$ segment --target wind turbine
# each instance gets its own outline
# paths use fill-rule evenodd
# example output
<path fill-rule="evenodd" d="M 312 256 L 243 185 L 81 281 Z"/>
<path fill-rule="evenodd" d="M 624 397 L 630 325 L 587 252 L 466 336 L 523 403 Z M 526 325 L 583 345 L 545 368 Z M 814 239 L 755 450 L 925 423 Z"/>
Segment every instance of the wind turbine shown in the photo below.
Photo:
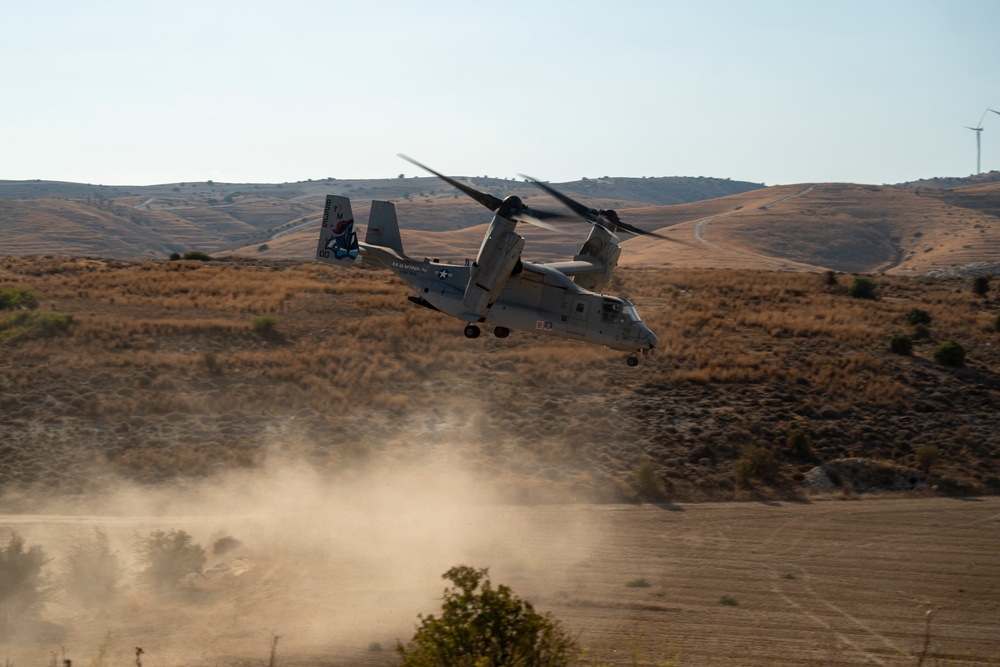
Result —
<path fill-rule="evenodd" d="M 976 132 L 977 156 L 977 169 L 976 173 L 977 175 L 981 173 L 980 163 L 981 159 L 981 132 L 984 130 L 980 123 L 980 127 L 976 127 L 964 126 L 968 129 L 972 130 Z"/>
<path fill-rule="evenodd" d="M 987 112 L 993 110 L 987 108 L 983 113 L 976 127 L 965 126 L 966 128 L 976 132 L 977 156 L 977 169 L 976 173 L 977 175 L 981 173 L 981 133 L 983 130 L 983 121 Z M 995 111 L 993 113 L 1000 113 Z"/>

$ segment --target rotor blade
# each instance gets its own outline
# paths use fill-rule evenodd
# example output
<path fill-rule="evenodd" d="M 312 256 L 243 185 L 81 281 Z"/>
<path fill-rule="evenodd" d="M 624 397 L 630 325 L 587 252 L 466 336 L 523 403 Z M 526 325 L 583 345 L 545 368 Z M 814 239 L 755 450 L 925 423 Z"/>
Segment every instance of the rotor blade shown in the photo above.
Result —
<path fill-rule="evenodd" d="M 575 213 L 581 217 L 593 223 L 597 223 L 598 214 L 597 210 L 588 208 L 540 181 L 524 174 L 520 174 L 520 176 L 532 182 L 536 185 L 568 207 Z"/>
<path fill-rule="evenodd" d="M 398 154 L 399 157 L 433 174 L 466 194 L 492 211 L 496 211 L 500 207 L 502 200 L 494 196 L 487 193 L 481 192 L 469 186 L 438 172 L 403 154 Z"/>
<path fill-rule="evenodd" d="M 568 231 L 543 221 L 546 219 L 566 218 L 567 216 L 555 213 L 551 213 L 529 209 L 525 209 L 513 214 L 512 218 L 519 222 L 525 222 L 541 228 L 560 233 L 568 233 Z"/>

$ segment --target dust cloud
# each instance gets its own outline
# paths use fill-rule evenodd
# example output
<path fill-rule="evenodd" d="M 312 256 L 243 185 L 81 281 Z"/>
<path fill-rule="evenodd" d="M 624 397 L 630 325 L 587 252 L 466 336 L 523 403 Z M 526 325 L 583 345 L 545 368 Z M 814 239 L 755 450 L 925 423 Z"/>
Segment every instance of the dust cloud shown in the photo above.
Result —
<path fill-rule="evenodd" d="M 69 511 L 64 501 L 28 514 L 0 514 L 0 540 L 5 545 L 15 530 L 30 545 L 41 545 L 52 560 L 47 569 L 55 585 L 61 558 L 101 526 L 127 570 L 119 593 L 111 604 L 87 609 L 69 599 L 56 586 L 43 614 L 42 632 L 0 639 L 0 650 L 13 664 L 41 664 L 62 647 L 76 664 L 92 660 L 105 645 L 110 664 L 132 664 L 136 646 L 143 648 L 147 665 L 210 664 L 267 659 L 276 635 L 280 656 L 356 664 L 391 664 L 396 643 L 411 638 L 420 613 L 439 613 L 444 571 L 458 564 L 489 568 L 494 584 L 505 583 L 529 599 L 518 583 L 528 587 L 549 559 L 588 558 L 591 531 L 576 518 L 567 520 L 523 506 L 501 504 L 484 480 L 457 462 L 445 445 L 419 463 L 377 459 L 331 474 L 275 449 L 260 469 L 227 472 L 204 480 L 144 488 L 123 481 L 99 496 L 75 502 Z M 141 586 L 133 554 L 136 539 L 156 530 L 184 530 L 207 550 L 205 576 L 166 596 Z M 216 555 L 212 546 L 223 537 L 239 545 Z"/>

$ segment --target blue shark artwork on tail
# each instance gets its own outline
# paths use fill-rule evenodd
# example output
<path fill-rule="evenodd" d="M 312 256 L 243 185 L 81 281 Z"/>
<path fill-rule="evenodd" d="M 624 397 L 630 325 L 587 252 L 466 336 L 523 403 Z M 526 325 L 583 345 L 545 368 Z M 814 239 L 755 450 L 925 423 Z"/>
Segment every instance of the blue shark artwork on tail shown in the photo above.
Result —
<path fill-rule="evenodd" d="M 320 241 L 317 253 L 318 258 L 337 263 L 350 263 L 359 256 L 360 250 L 357 234 L 355 230 L 353 215 L 349 199 L 344 197 L 328 195 L 325 204 Z"/>

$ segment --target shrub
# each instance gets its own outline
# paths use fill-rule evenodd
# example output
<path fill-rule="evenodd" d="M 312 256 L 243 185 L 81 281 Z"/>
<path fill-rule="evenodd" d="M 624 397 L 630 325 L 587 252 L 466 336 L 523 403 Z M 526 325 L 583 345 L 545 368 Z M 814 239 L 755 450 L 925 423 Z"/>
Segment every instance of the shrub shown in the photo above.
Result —
<path fill-rule="evenodd" d="M 279 321 L 277 317 L 268 315 L 269 316 L 259 316 L 251 318 L 251 326 L 254 331 L 261 336 L 270 337 L 276 335 L 276 328 Z"/>
<path fill-rule="evenodd" d="M 1000 332 L 1000 312 L 998 312 L 995 317 L 993 321 L 993 330 L 999 332 Z"/>
<path fill-rule="evenodd" d="M 661 499 L 666 493 L 666 489 L 663 481 L 657 473 L 654 463 L 650 459 L 645 459 L 639 465 L 636 470 L 635 477 L 637 491 L 640 497 L 648 499 Z"/>
<path fill-rule="evenodd" d="M 915 326 L 918 325 L 930 325 L 932 321 L 932 317 L 927 311 L 917 308 L 912 308 L 904 314 L 908 323 Z"/>
<path fill-rule="evenodd" d="M 72 316 L 56 312 L 17 311 L 0 320 L 0 343 L 13 343 L 28 340 L 53 337 L 68 330 L 73 321 Z"/>
<path fill-rule="evenodd" d="M 171 261 L 177 261 L 181 259 L 181 255 L 178 252 L 174 252 L 170 254 L 169 259 Z"/>
<path fill-rule="evenodd" d="M 935 445 L 923 445 L 914 451 L 914 459 L 915 463 L 920 470 L 925 473 L 929 473 L 932 466 L 937 462 L 940 457 L 940 449 Z"/>
<path fill-rule="evenodd" d="M 832 270 L 828 270 L 825 272 L 824 279 L 825 285 L 829 287 L 833 287 L 837 286 L 837 273 Z"/>
<path fill-rule="evenodd" d="M 977 296 L 984 297 L 986 296 L 990 289 L 990 276 L 976 276 L 973 281 L 973 291 Z"/>
<path fill-rule="evenodd" d="M 848 289 L 848 295 L 855 298 L 874 299 L 876 286 L 872 279 L 861 276 L 855 277 Z"/>
<path fill-rule="evenodd" d="M 742 457 L 734 463 L 734 475 L 738 486 L 744 486 L 754 479 L 766 482 L 774 481 L 780 469 L 780 465 L 775 456 L 773 451 L 766 447 L 758 446 L 750 446 Z"/>
<path fill-rule="evenodd" d="M 964 347 L 959 343 L 953 340 L 949 340 L 937 347 L 933 352 L 934 359 L 939 363 L 946 366 L 959 367 L 964 366 L 966 352 Z"/>
<path fill-rule="evenodd" d="M 912 354 L 913 348 L 913 342 L 909 336 L 901 334 L 896 334 L 891 337 L 890 342 L 890 351 L 896 354 L 908 356 Z"/>
<path fill-rule="evenodd" d="M 123 574 L 123 568 L 116 554 L 111 551 L 106 531 L 95 527 L 93 539 L 73 546 L 65 559 L 63 566 L 63 582 L 66 591 L 79 602 L 86 606 L 95 606 L 107 603 L 115 596 Z"/>
<path fill-rule="evenodd" d="M 36 618 L 40 613 L 48 596 L 47 583 L 42 571 L 44 567 L 49 561 L 41 547 L 35 546 L 25 549 L 24 539 L 14 532 L 6 548 L 0 548 L 0 632 L 4 632 L 15 627 L 23 622 Z"/>
<path fill-rule="evenodd" d="M 644 577 L 639 579 L 631 580 L 626 583 L 626 586 L 632 588 L 647 588 L 652 586 Z"/>
<path fill-rule="evenodd" d="M 25 289 L 13 288 L 0 290 L 0 310 L 33 310 L 37 308 L 38 304 L 36 296 L 33 292 Z"/>
<path fill-rule="evenodd" d="M 725 606 L 738 606 L 738 601 L 731 596 L 727 595 L 722 595 L 719 600 L 719 603 Z"/>
<path fill-rule="evenodd" d="M 185 260 L 212 261 L 213 257 L 206 253 L 201 251 L 189 251 L 184 253 L 182 257 Z"/>
<path fill-rule="evenodd" d="M 531 665 L 539 667 L 560 667 L 574 663 L 581 653 L 576 642 L 549 614 L 538 614 L 530 602 L 519 599 L 506 585 L 492 588 L 487 569 L 478 570 L 467 566 L 455 566 L 442 575 L 455 586 L 445 589 L 440 617 L 421 615 L 417 631 L 408 645 L 397 644 L 397 650 L 402 658 L 402 667 L 428 667 L 468 665 Z"/>
<path fill-rule="evenodd" d="M 786 442 L 790 454 L 795 457 L 807 461 L 816 461 L 817 457 L 812 447 L 810 436 L 800 429 L 792 429 L 787 433 Z"/>
<path fill-rule="evenodd" d="M 146 584 L 159 589 L 170 589 L 178 587 L 184 578 L 190 575 L 202 573 L 206 558 L 205 550 L 186 532 L 181 530 L 168 531 L 155 531 L 145 538 L 137 537 L 135 545 L 136 559 L 141 568 L 140 577 Z"/>
<path fill-rule="evenodd" d="M 928 326 L 923 324 L 918 324 L 914 326 L 913 333 L 913 339 L 918 340 L 929 340 L 931 336 L 930 330 Z"/>

